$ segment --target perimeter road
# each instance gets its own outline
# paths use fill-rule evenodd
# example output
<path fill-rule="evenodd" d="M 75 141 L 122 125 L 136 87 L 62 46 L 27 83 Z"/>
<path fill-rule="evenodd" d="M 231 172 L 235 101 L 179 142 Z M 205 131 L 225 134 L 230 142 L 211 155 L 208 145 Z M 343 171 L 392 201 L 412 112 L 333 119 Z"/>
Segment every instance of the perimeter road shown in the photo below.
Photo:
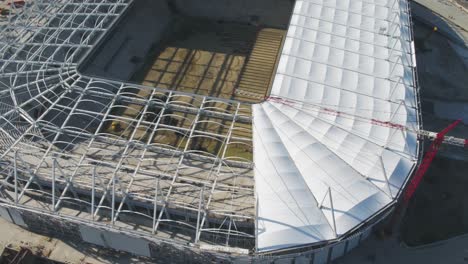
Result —
<path fill-rule="evenodd" d="M 368 264 L 418 263 L 433 264 L 445 263 L 458 264 L 467 263 L 468 257 L 468 235 L 465 235 L 425 246 L 416 248 L 408 248 L 401 244 L 394 238 L 386 240 L 379 240 L 374 235 L 364 242 L 357 248 L 344 257 L 337 260 L 335 264 L 351 264 L 355 263 Z"/>
<path fill-rule="evenodd" d="M 429 9 L 435 13 L 439 15 L 445 19 L 449 22 L 464 30 L 457 30 L 459 34 L 463 35 L 466 43 L 468 43 L 468 14 L 467 10 L 457 3 L 456 5 L 454 0 L 414 0 L 412 1 Z"/>

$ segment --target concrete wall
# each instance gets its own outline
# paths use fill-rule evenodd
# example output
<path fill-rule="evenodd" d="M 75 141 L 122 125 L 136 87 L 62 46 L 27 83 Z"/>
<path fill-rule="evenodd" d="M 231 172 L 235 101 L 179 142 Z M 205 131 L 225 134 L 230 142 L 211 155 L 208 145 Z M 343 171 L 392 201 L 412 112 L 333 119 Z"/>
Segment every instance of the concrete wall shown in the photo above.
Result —
<path fill-rule="evenodd" d="M 101 42 L 97 49 L 92 52 L 80 67 L 81 72 L 88 75 L 105 77 L 125 81 L 129 81 L 135 73 L 143 67 L 148 55 L 158 48 L 159 44 L 170 32 L 171 26 L 176 18 L 191 17 L 205 18 L 210 20 L 257 24 L 263 26 L 287 29 L 295 0 L 172 0 L 137 0 L 132 5 L 129 10 Z"/>
<path fill-rule="evenodd" d="M 145 240 L 126 236 L 122 234 L 101 230 L 91 227 L 82 225 L 79 228 L 82 239 L 86 242 L 102 246 L 108 248 L 112 248 L 121 251 L 128 251 L 140 256 L 151 257 L 149 245 L 149 242 Z"/>
<path fill-rule="evenodd" d="M 137 0 L 132 5 L 126 14 L 113 30 L 101 44 L 96 51 L 93 52 L 82 67 L 81 72 L 91 75 L 100 76 L 121 80 L 129 80 L 136 71 L 143 66 L 145 60 L 145 56 L 150 52 L 151 48 L 160 42 L 166 30 L 172 19 L 172 15 L 165 1 L 159 0 Z"/>
<path fill-rule="evenodd" d="M 180 263 L 205 263 L 217 261 L 217 263 L 223 262 L 244 263 L 304 263 L 323 264 L 330 263 L 336 259 L 348 253 L 369 236 L 372 230 L 375 225 L 369 226 L 362 232 L 341 241 L 337 243 L 303 252 L 277 256 L 271 255 L 251 257 L 242 257 L 219 253 L 216 254 L 201 250 L 167 243 L 146 237 L 119 232 L 118 230 L 111 230 L 98 227 L 81 224 L 54 216 L 42 214 L 6 207 L 0 206 L 0 216 L 33 232 L 48 236 L 65 239 L 67 241 L 84 242 L 93 244 L 107 248 L 128 252 L 135 255 L 150 257 L 163 262 Z"/>
<path fill-rule="evenodd" d="M 196 17 L 202 17 L 217 20 L 232 21 L 246 23 L 256 22 L 260 25 L 278 28 L 287 28 L 292 12 L 295 0 L 195 0 L 175 0 L 177 9 L 184 15 Z"/>
<path fill-rule="evenodd" d="M 172 245 L 159 241 L 152 241 L 143 237 L 135 236 L 120 232 L 116 230 L 112 231 L 94 226 L 85 225 L 52 216 L 6 207 L 0 206 L 0 216 L 8 221 L 21 226 L 30 231 L 43 235 L 62 239 L 72 246 L 78 243 L 89 243 L 106 248 L 129 253 L 135 255 L 154 258 L 163 263 L 207 263 L 216 258 L 216 257 L 208 253 L 197 252 L 185 247 Z"/>

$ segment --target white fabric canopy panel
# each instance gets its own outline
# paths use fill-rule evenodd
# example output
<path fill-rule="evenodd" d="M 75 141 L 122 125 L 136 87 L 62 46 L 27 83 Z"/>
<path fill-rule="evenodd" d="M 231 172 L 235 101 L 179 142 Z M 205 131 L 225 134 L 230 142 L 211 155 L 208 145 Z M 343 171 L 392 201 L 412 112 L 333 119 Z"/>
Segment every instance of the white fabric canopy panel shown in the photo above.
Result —
<path fill-rule="evenodd" d="M 297 0 L 269 99 L 262 103 L 253 106 L 253 129 L 255 176 L 257 203 L 257 250 L 261 252 L 323 242 L 335 239 L 350 232 L 394 202 L 414 168 L 417 161 L 419 147 L 416 134 L 401 127 L 406 127 L 413 131 L 419 129 L 417 95 L 414 82 L 414 54 L 407 0 Z M 384 126 L 383 122 L 402 125 L 398 127 Z"/>

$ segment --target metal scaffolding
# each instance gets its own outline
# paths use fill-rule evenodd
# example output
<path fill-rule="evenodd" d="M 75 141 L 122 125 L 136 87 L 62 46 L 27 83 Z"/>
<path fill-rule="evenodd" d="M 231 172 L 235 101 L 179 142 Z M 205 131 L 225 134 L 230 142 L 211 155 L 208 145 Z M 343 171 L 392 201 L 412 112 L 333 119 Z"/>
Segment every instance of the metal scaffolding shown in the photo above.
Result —
<path fill-rule="evenodd" d="M 251 118 L 250 105 L 228 100 L 159 89 L 85 76 L 77 70 L 78 66 L 131 4 L 133 0 L 88 0 L 81 3 L 65 0 L 36 0 L 9 14 L 7 24 L 1 28 L 0 67 L 0 201 L 30 208 L 39 213 L 43 212 L 80 217 L 91 225 L 95 223 L 105 224 L 119 229 L 137 230 L 165 238 L 172 236 L 174 241 L 216 244 L 252 249 L 254 245 L 254 228 L 255 206 L 252 160 L 246 155 L 237 154 L 241 151 L 252 153 Z M 142 89 L 149 96 L 138 96 Z"/>

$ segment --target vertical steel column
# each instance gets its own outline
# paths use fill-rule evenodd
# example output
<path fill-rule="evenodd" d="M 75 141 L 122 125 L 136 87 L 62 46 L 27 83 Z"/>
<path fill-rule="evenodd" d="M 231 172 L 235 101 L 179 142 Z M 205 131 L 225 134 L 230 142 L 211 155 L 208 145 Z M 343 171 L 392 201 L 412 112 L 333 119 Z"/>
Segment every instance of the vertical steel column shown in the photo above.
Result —
<path fill-rule="evenodd" d="M 96 166 L 95 164 L 93 168 L 92 181 L 92 186 L 91 209 L 92 219 L 94 222 L 95 218 L 94 212 L 95 210 L 95 186 L 96 170 Z"/>
<path fill-rule="evenodd" d="M 17 170 L 17 150 L 14 150 L 14 172 L 13 170 L 14 175 L 14 179 L 15 199 L 15 203 L 17 206 L 19 198 L 18 197 L 18 187 Z"/>
<path fill-rule="evenodd" d="M 155 229 L 157 217 L 157 206 L 158 194 L 160 186 L 160 178 L 157 178 L 157 181 L 155 191 L 155 196 L 153 210 L 153 224 L 152 233 L 154 236 L 155 232 Z"/>
<path fill-rule="evenodd" d="M 229 223 L 228 234 L 227 236 L 225 245 L 228 246 L 229 244 L 230 235 L 231 231 L 232 223 L 232 212 L 230 217 L 229 215 Z"/>
<path fill-rule="evenodd" d="M 256 201 L 255 206 L 255 250 L 258 251 L 258 235 L 259 225 L 258 221 L 259 211 L 259 202 L 257 194 L 255 192 L 255 197 Z"/>
<path fill-rule="evenodd" d="M 201 231 L 200 233 L 199 231 L 201 228 L 200 223 L 200 219 L 202 207 L 204 207 L 203 203 L 204 199 L 204 193 L 205 185 L 203 185 L 201 190 L 200 193 L 200 197 L 198 210 L 197 219 L 196 231 L 195 238 L 195 242 L 196 244 L 199 240 Z"/>
<path fill-rule="evenodd" d="M 331 206 L 332 216 L 333 223 L 333 227 L 335 235 L 336 238 L 337 235 L 336 224 L 334 210 L 333 201 L 332 197 L 331 188 L 329 187 L 328 189 L 330 202 Z"/>
<path fill-rule="evenodd" d="M 112 210 L 111 213 L 112 220 L 111 222 L 113 226 L 115 222 L 114 216 L 115 206 L 115 177 L 116 179 L 115 174 L 112 178 L 112 207 L 111 205 Z"/>
<path fill-rule="evenodd" d="M 391 187 L 387 174 L 384 163 L 382 155 L 380 155 L 380 159 L 381 163 L 384 176 L 386 181 L 390 196 L 391 196 L 392 199 L 393 197 L 393 193 L 392 195 Z"/>
<path fill-rule="evenodd" d="M 55 186 L 56 178 L 55 171 L 56 163 L 56 159 L 57 158 L 53 157 L 52 162 L 52 200 L 53 212 L 56 212 L 56 206 L 55 208 L 56 200 L 55 202 L 56 196 L 55 192 L 56 188 Z"/>

